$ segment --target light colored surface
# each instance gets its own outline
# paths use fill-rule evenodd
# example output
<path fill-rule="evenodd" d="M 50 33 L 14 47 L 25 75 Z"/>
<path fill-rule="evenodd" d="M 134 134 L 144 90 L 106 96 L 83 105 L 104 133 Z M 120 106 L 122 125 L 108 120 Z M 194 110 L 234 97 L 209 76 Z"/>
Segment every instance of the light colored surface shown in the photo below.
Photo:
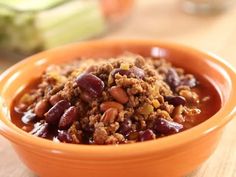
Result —
<path fill-rule="evenodd" d="M 186 44 L 201 49 L 213 52 L 221 56 L 231 63 L 232 66 L 236 67 L 236 53 L 235 49 L 236 43 L 236 18 L 236 6 L 233 7 L 225 13 L 217 16 L 193 16 L 182 13 L 178 8 L 177 1 L 173 0 L 164 1 L 160 0 L 138 0 L 140 1 L 132 16 L 125 25 L 109 34 L 104 38 L 144 38 L 166 40 Z M 234 119 L 226 128 L 219 146 L 216 151 L 207 162 L 206 162 L 197 170 L 187 177 L 236 177 L 236 119 Z M 0 177 L 35 177 L 20 161 L 15 154 L 7 141 L 0 137 Z M 7 66 L 12 64 L 12 62 L 0 60 L 0 70 Z"/>

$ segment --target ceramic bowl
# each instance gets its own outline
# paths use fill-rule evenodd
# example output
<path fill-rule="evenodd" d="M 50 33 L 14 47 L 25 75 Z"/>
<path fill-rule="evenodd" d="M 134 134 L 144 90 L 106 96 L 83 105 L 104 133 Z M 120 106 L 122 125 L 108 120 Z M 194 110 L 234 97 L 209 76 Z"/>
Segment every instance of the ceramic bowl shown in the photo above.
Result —
<path fill-rule="evenodd" d="M 211 155 L 217 146 L 224 128 L 227 122 L 232 119 L 236 111 L 235 107 L 236 103 L 236 72 L 219 57 L 184 46 L 175 44 L 146 40 L 126 40 L 118 41 L 113 40 L 109 41 L 96 41 L 73 44 L 43 52 L 30 57 L 15 65 L 9 69 L 0 76 L 0 133 L 9 140 L 22 161 L 33 171 L 38 175 L 42 177 L 62 177 L 66 176 L 71 177 L 143 177 L 176 177 L 185 175 L 195 169 Z M 46 67 L 51 64 L 61 64 L 73 59 L 83 57 L 91 57 L 95 58 L 104 57 L 113 57 L 127 51 L 137 53 L 144 56 L 163 57 L 171 61 L 175 65 L 180 66 L 188 70 L 206 77 L 216 88 L 221 96 L 222 104 L 222 108 L 213 116 L 206 121 L 186 131 L 173 135 L 155 140 L 138 143 L 113 146 L 114 145 L 75 145 L 71 144 L 57 143 L 30 135 L 13 124 L 10 119 L 10 107 L 15 96 L 32 80 L 40 76 Z"/>

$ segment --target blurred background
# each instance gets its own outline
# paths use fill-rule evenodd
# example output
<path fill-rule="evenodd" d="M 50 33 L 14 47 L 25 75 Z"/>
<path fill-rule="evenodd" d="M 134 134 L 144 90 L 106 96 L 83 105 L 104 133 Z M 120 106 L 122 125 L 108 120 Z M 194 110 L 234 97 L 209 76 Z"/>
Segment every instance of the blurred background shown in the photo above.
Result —
<path fill-rule="evenodd" d="M 39 0 L 0 0 L 0 72 L 27 56 L 29 56 L 37 52 L 73 42 L 96 39 L 109 39 L 138 38 L 162 40 L 185 44 L 203 50 L 209 51 L 221 56 L 226 60 L 234 67 L 236 67 L 236 0 Z M 236 153 L 235 148 L 236 146 L 235 131 L 236 120 L 228 126 L 217 152 L 201 168 L 189 176 L 193 177 L 236 177 Z M 32 176 L 30 172 L 22 165 L 13 153 L 8 144 L 0 136 L 0 152 L 3 156 L 0 159 L 0 176 L 8 177 L 25 177 Z"/>
<path fill-rule="evenodd" d="M 234 46 L 236 46 L 236 11 L 235 0 L 170 0 L 166 1 L 158 0 L 39 0 L 0 0 L 0 71 L 25 57 L 40 51 L 73 42 L 95 39 L 106 38 L 148 38 L 162 40 L 172 41 L 189 45 L 202 49 L 214 52 L 226 58 L 236 58 L 234 51 Z M 231 60 L 232 64 L 236 66 L 236 60 Z"/>

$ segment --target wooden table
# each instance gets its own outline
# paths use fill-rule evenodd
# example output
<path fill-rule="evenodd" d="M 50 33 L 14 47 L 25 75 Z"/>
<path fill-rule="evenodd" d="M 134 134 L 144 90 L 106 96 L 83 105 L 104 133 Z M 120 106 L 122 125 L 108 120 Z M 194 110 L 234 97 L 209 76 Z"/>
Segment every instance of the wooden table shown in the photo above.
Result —
<path fill-rule="evenodd" d="M 165 1 L 159 0 L 139 0 L 133 14 L 127 22 L 119 28 L 108 34 L 105 38 L 145 38 L 165 40 L 186 44 L 201 49 L 213 52 L 223 57 L 236 68 L 236 5 L 224 13 L 216 16 L 193 16 L 183 13 L 178 7 L 178 1 L 172 0 Z M 219 146 L 213 155 L 198 169 L 187 177 L 236 177 L 236 119 L 234 119 L 226 128 Z M 7 141 L 0 136 L 0 177 L 32 177 L 34 176 L 19 160 Z M 0 70 L 12 64 L 12 61 L 0 60 Z"/>

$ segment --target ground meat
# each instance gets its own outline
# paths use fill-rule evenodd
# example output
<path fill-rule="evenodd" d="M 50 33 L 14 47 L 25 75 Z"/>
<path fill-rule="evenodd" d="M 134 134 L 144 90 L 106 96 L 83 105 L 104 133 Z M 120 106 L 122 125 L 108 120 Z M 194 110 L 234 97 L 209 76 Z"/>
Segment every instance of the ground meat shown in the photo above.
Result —
<path fill-rule="evenodd" d="M 58 66 L 51 66 L 43 73 L 38 84 L 32 89 L 23 95 L 17 105 L 17 110 L 21 115 L 22 120 L 27 118 L 31 120 L 26 123 L 33 125 L 30 131 L 33 135 L 42 137 L 65 143 L 86 144 L 119 144 L 130 143 L 155 139 L 185 130 L 184 122 L 193 116 L 201 113 L 199 106 L 199 95 L 192 90 L 198 86 L 198 80 L 191 74 L 185 74 L 183 69 L 174 67 L 169 62 L 164 59 L 160 59 L 144 58 L 140 55 L 130 54 L 107 60 L 82 59 L 69 64 Z"/>

